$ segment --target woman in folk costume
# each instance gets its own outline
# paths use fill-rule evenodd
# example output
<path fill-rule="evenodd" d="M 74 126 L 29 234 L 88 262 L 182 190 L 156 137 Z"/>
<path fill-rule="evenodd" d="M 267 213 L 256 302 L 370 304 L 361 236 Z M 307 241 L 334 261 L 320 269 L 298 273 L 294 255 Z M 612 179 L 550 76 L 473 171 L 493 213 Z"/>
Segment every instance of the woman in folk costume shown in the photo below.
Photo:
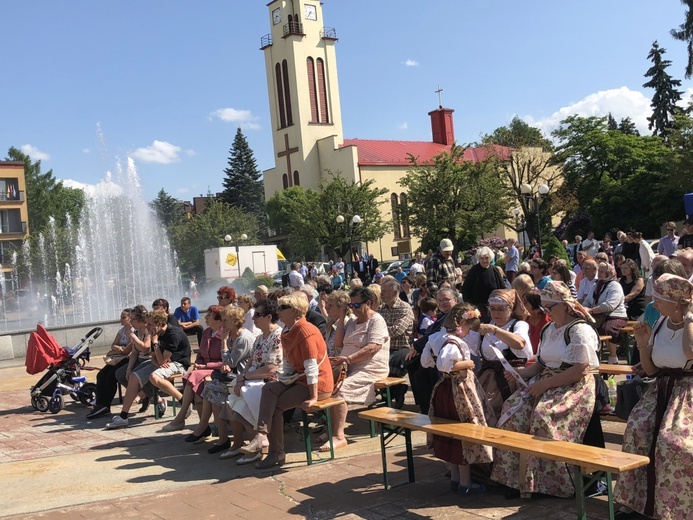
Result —
<path fill-rule="evenodd" d="M 430 336 L 421 356 L 421 365 L 428 368 L 436 367 L 443 376 L 434 387 L 429 410 L 429 416 L 487 426 L 486 414 L 494 414 L 487 404 L 482 388 L 473 373 L 474 363 L 471 359 L 469 349 L 464 340 L 471 330 L 478 329 L 480 322 L 480 312 L 470 304 L 458 304 L 447 314 L 444 324 L 445 329 Z M 461 441 L 433 435 L 433 445 L 435 456 L 445 461 L 451 472 L 451 489 L 464 496 L 486 492 L 485 486 L 471 482 L 470 465 L 492 462 L 492 451 L 490 447 L 481 445 L 463 446 Z"/>
<path fill-rule="evenodd" d="M 650 464 L 646 467 L 626 472 L 619 477 L 615 490 L 615 500 L 625 505 L 615 516 L 622 518 L 636 518 L 638 512 L 655 519 L 677 519 L 690 518 L 693 513 L 693 430 L 691 424 L 693 413 L 693 317 L 691 304 L 693 285 L 684 278 L 666 273 L 654 282 L 653 292 L 654 304 L 661 316 L 652 329 L 645 323 L 639 323 L 633 328 L 641 358 L 642 369 L 650 376 L 657 376 L 656 384 L 650 386 L 630 413 L 624 436 L 623 451 L 649 456 Z"/>
<path fill-rule="evenodd" d="M 561 281 L 549 281 L 541 293 L 542 308 L 553 320 L 543 330 L 536 363 L 516 370 L 514 375 L 506 370 L 506 377 L 510 378 L 518 374 L 529 386 L 517 390 L 505 403 L 497 427 L 504 429 L 556 440 L 581 443 L 593 413 L 596 393 L 594 378 L 588 371 L 599 366 L 597 355 L 599 340 L 594 328 L 586 321 L 591 320 L 589 313 L 573 298 L 568 287 Z M 520 474 L 519 454 L 498 449 L 494 451 L 493 480 L 524 493 L 541 493 L 561 497 L 572 497 L 575 491 L 571 470 L 566 464 L 529 456 L 527 461 L 525 474 Z"/>

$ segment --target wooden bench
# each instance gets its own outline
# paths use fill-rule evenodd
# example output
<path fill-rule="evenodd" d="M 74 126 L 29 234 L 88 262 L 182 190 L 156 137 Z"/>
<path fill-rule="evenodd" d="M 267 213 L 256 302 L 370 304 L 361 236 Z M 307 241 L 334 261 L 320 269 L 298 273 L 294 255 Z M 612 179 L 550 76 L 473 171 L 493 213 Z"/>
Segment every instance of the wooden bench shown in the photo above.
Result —
<path fill-rule="evenodd" d="M 335 406 L 346 403 L 343 399 L 331 397 L 326 399 L 319 401 L 312 407 L 308 411 L 302 410 L 302 418 L 305 447 L 308 466 L 320 462 L 325 462 L 334 458 L 333 433 L 331 415 L 328 410 Z M 330 458 L 313 461 L 312 450 L 311 430 L 309 425 L 311 416 L 316 419 L 325 418 L 327 427 L 327 432 L 330 449 Z"/>
<path fill-rule="evenodd" d="M 624 365 L 604 364 L 599 365 L 598 373 L 601 375 L 632 375 L 632 365 Z"/>
<path fill-rule="evenodd" d="M 400 377 L 388 377 L 375 383 L 376 401 L 369 406 L 368 409 L 372 409 L 382 407 L 392 407 L 391 388 L 398 385 L 407 384 L 407 379 Z M 372 420 L 370 422 L 371 439 L 372 438 L 377 436 L 375 424 Z"/>
<path fill-rule="evenodd" d="M 581 520 L 586 520 L 583 474 L 596 473 L 589 485 L 604 474 L 607 482 L 610 518 L 614 518 L 612 475 L 645 466 L 650 462 L 648 457 L 550 439 L 488 427 L 436 418 L 416 413 L 388 408 L 379 408 L 360 412 L 359 416 L 368 420 L 378 422 L 381 426 L 381 448 L 385 488 L 390 489 L 387 470 L 386 449 L 389 440 L 399 435 L 404 436 L 405 440 L 409 483 L 414 483 L 413 453 L 411 439 L 411 431 L 418 431 L 455 439 L 467 444 L 480 444 L 518 453 L 520 457 L 519 472 L 525 474 L 528 455 L 564 463 L 574 466 L 574 478 L 576 495 L 577 517 Z"/>

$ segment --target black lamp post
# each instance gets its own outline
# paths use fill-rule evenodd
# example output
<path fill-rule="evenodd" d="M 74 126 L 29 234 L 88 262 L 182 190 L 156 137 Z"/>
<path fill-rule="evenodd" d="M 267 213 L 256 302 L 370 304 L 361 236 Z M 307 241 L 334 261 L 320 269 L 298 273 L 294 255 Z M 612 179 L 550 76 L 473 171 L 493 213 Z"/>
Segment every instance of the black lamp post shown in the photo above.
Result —
<path fill-rule="evenodd" d="M 346 269 L 347 277 L 348 277 L 346 283 L 353 277 L 353 257 L 352 250 L 353 234 L 353 230 L 354 226 L 360 224 L 362 219 L 359 215 L 354 215 L 348 223 L 349 250 L 348 265 L 349 269 Z M 336 217 L 336 222 L 339 224 L 343 224 L 345 221 L 345 217 L 341 214 Z"/>

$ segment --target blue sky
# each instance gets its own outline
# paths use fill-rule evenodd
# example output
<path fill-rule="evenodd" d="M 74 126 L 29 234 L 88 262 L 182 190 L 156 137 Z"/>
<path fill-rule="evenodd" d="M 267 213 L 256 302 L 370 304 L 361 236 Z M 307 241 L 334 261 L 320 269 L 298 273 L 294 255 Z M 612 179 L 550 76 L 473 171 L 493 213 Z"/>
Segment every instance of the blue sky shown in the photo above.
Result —
<path fill-rule="evenodd" d="M 242 126 L 262 170 L 274 166 L 263 53 L 259 49 L 261 36 L 271 31 L 266 0 L 66 1 L 2 0 L 0 40 L 0 157 L 4 158 L 10 146 L 20 147 L 70 185 L 95 185 L 126 156 L 134 157 L 146 197 L 153 198 L 162 187 L 179 199 L 219 191 L 236 127 Z M 455 134 L 459 143 L 473 142 L 517 115 L 549 132 L 569 114 L 630 116 L 644 132 L 652 92 L 642 88 L 650 46 L 655 39 L 666 49 L 672 75 L 682 80 L 686 57 L 684 43 L 672 40 L 668 31 L 683 21 L 684 9 L 679 0 L 585 0 L 575 3 L 550 0 L 500 1 L 476 0 L 323 0 L 324 25 L 336 28 L 338 66 L 345 138 L 430 140 L 429 111 L 437 107 L 436 86 L 443 87 L 443 105 L 455 109 Z M 693 87 L 690 80 L 683 80 L 683 90 Z"/>

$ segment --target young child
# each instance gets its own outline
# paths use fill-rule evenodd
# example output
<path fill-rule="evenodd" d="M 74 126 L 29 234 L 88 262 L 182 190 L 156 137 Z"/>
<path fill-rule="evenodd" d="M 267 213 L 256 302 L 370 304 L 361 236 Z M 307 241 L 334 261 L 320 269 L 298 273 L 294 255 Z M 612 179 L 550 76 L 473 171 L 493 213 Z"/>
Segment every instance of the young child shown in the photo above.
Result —
<path fill-rule="evenodd" d="M 471 330 L 478 330 L 480 323 L 480 311 L 470 304 L 463 303 L 455 306 L 447 315 L 444 322 L 444 329 L 430 336 L 421 356 L 421 366 L 426 367 L 436 367 L 444 377 L 435 385 L 429 410 L 429 416 L 487 426 L 486 415 L 492 416 L 493 412 L 488 405 L 484 392 L 473 373 L 474 363 L 470 358 L 469 348 L 463 340 Z M 434 455 L 445 461 L 451 473 L 450 489 L 464 496 L 484 493 L 487 487 L 471 482 L 470 464 L 492 463 L 492 450 L 489 446 L 477 445 L 463 447 L 461 441 L 433 435 Z"/>
<path fill-rule="evenodd" d="M 418 304 L 420 312 L 420 316 L 417 325 L 417 332 L 420 337 L 424 335 L 429 326 L 436 322 L 436 317 L 437 304 L 435 299 L 429 297 L 420 300 Z"/>

